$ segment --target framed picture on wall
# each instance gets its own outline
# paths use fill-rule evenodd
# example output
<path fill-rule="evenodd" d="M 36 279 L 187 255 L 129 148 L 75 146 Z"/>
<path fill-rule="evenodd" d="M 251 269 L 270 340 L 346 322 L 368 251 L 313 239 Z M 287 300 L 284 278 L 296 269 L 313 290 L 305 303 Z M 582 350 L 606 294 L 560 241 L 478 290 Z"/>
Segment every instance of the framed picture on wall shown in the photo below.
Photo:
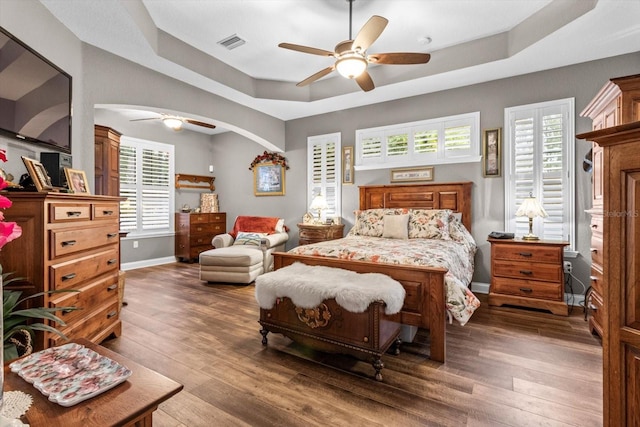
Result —
<path fill-rule="evenodd" d="M 411 168 L 399 169 L 391 170 L 390 182 L 400 182 L 423 181 L 432 181 L 434 177 L 434 168 L 431 166 L 427 167 Z"/>
<path fill-rule="evenodd" d="M 354 182 L 353 152 L 353 146 L 349 146 L 347 147 L 343 147 L 342 154 L 342 184 L 353 184 Z"/>
<path fill-rule="evenodd" d="M 285 194 L 285 168 L 280 164 L 268 162 L 258 164 L 253 168 L 254 174 L 254 192 L 255 196 L 277 196 Z"/>
<path fill-rule="evenodd" d="M 85 172 L 82 170 L 77 170 L 66 167 L 64 169 L 69 189 L 75 194 L 90 194 L 87 178 Z"/>
<path fill-rule="evenodd" d="M 501 139 L 501 128 L 496 128 L 494 129 L 487 129 L 483 131 L 483 142 L 482 146 L 483 150 L 483 177 L 501 177 L 502 161 L 502 152 L 501 147 L 502 143 Z"/>
<path fill-rule="evenodd" d="M 23 163 L 24 163 L 29 174 L 38 192 L 45 191 L 53 190 L 53 186 L 46 170 L 42 163 L 36 160 L 23 156 L 22 157 Z"/>

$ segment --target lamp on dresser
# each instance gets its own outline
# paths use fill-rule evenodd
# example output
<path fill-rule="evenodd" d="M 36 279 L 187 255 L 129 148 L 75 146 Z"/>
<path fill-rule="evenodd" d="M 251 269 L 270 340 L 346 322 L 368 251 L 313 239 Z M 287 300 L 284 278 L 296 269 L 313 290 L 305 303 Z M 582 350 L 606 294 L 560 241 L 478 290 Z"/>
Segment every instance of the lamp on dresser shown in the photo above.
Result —
<path fill-rule="evenodd" d="M 539 237 L 533 234 L 533 218 L 540 217 L 545 218 L 549 216 L 542 206 L 534 196 L 530 193 L 529 197 L 524 200 L 517 211 L 515 215 L 518 217 L 528 217 L 529 225 L 529 233 L 521 238 L 524 240 L 539 240 Z"/>

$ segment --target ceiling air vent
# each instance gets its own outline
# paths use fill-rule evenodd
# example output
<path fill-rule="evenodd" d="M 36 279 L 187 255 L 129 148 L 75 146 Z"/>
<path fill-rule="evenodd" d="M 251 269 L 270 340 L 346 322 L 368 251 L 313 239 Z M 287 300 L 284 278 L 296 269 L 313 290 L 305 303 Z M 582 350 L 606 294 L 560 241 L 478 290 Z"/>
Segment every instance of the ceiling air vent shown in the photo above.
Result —
<path fill-rule="evenodd" d="M 225 47 L 229 50 L 231 50 L 240 46 L 246 43 L 246 41 L 235 34 L 224 39 L 219 41 L 218 44 L 219 44 Z"/>

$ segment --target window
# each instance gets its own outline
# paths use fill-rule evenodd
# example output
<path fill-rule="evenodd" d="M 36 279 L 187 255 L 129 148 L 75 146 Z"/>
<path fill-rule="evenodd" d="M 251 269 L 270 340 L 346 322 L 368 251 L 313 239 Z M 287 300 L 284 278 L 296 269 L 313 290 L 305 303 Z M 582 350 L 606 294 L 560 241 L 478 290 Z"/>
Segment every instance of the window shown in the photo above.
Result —
<path fill-rule="evenodd" d="M 174 164 L 174 146 L 156 142 L 141 140 L 123 136 L 121 140 L 120 153 L 120 195 L 127 198 L 120 204 L 120 230 L 129 231 L 131 235 L 153 235 L 174 233 L 173 216 L 174 194 L 173 188 Z"/>
<path fill-rule="evenodd" d="M 331 218 L 335 216 L 341 216 L 341 133 L 334 133 L 323 135 L 308 137 L 308 182 L 307 207 L 310 206 L 313 199 L 317 194 L 322 194 L 330 207 L 322 212 L 323 218 Z M 315 217 L 318 212 L 311 212 Z"/>
<path fill-rule="evenodd" d="M 360 130 L 356 130 L 356 169 L 377 169 L 393 167 L 416 166 L 428 164 L 462 163 L 480 161 L 479 150 L 479 112 L 409 123 Z"/>
<path fill-rule="evenodd" d="M 528 234 L 528 218 L 516 218 L 515 213 L 522 202 L 531 193 L 541 202 L 549 217 L 533 219 L 534 233 L 542 239 L 570 241 L 570 249 L 575 250 L 574 177 L 575 154 L 574 147 L 575 136 L 574 121 L 574 98 L 504 109 L 506 126 L 504 150 L 505 160 L 505 222 L 508 231 L 521 235 Z"/>

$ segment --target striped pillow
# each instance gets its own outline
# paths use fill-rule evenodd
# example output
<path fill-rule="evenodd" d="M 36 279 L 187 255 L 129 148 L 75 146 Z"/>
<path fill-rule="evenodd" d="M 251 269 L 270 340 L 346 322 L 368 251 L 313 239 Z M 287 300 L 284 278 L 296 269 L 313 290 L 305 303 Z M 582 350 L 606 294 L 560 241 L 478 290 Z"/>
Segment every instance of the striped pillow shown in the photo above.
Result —
<path fill-rule="evenodd" d="M 262 237 L 267 236 L 267 233 L 256 233 L 238 232 L 233 245 L 249 245 L 260 246 Z"/>

